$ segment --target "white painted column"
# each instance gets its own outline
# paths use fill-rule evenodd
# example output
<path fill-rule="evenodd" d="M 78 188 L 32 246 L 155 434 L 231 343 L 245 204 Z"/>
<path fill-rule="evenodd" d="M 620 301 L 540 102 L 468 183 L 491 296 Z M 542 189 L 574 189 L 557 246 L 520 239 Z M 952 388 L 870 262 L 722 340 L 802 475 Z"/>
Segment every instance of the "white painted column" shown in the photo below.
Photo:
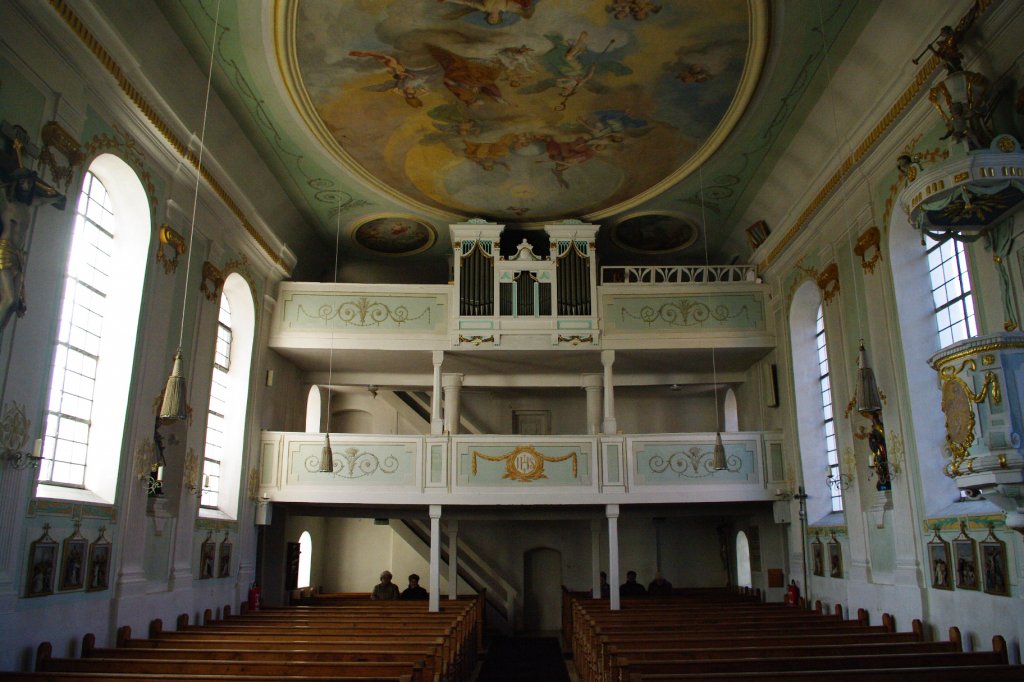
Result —
<path fill-rule="evenodd" d="M 592 434 L 597 434 L 601 432 L 602 424 L 602 396 L 601 392 L 603 383 L 601 374 L 584 374 L 581 378 L 581 385 L 584 389 L 586 393 L 587 407 L 587 433 Z"/>
<path fill-rule="evenodd" d="M 615 416 L 612 366 L 615 359 L 615 351 L 611 350 L 606 350 L 601 352 L 601 358 L 604 370 L 604 416 L 602 426 L 602 432 L 605 434 L 615 434 L 617 431 L 617 424 Z"/>
<path fill-rule="evenodd" d="M 428 612 L 440 612 L 439 594 L 440 590 L 440 521 L 442 509 L 441 505 L 429 505 L 430 526 L 429 593 Z"/>
<path fill-rule="evenodd" d="M 431 400 L 431 435 L 442 435 L 444 430 L 444 421 L 441 410 L 442 402 L 442 393 L 441 368 L 444 357 L 444 351 L 434 351 L 432 354 L 433 372 L 433 376 Z"/>
<path fill-rule="evenodd" d="M 458 543 L 457 539 L 458 535 L 459 522 L 454 520 L 448 522 L 448 536 L 449 540 L 448 545 L 448 594 L 450 600 L 457 599 L 457 555 Z"/>
<path fill-rule="evenodd" d="M 444 425 L 447 432 L 452 435 L 457 435 L 460 431 L 461 416 L 460 411 L 460 395 L 463 378 L 463 374 L 447 373 L 442 375 L 442 381 L 444 389 Z"/>
<path fill-rule="evenodd" d="M 619 513 L 619 505 L 606 505 L 606 514 L 608 522 L 609 546 L 609 561 L 608 578 L 610 586 L 610 610 L 620 610 L 620 604 L 619 587 L 620 583 L 619 564 L 618 529 L 617 524 Z"/>
<path fill-rule="evenodd" d="M 592 597 L 596 599 L 601 597 L 600 579 L 600 537 L 601 525 L 598 519 L 591 520 L 591 552 L 592 574 Z"/>

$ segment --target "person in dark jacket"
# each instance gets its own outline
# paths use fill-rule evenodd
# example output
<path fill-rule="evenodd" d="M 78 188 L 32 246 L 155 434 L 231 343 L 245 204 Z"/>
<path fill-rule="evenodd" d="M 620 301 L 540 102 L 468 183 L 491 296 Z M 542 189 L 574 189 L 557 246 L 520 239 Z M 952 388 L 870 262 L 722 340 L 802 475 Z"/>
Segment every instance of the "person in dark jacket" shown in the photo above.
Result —
<path fill-rule="evenodd" d="M 647 591 L 650 596 L 670 596 L 672 593 L 672 584 L 666 579 L 659 572 L 648 586 Z"/>
<path fill-rule="evenodd" d="M 627 572 L 627 581 L 620 586 L 620 597 L 639 597 L 647 595 L 647 591 L 642 584 L 636 583 L 637 573 L 631 570 Z"/>
<path fill-rule="evenodd" d="M 428 592 L 422 587 L 419 584 L 420 577 L 416 574 L 411 574 L 408 578 L 408 587 L 400 593 L 399 599 L 404 600 L 427 600 L 429 596 Z"/>

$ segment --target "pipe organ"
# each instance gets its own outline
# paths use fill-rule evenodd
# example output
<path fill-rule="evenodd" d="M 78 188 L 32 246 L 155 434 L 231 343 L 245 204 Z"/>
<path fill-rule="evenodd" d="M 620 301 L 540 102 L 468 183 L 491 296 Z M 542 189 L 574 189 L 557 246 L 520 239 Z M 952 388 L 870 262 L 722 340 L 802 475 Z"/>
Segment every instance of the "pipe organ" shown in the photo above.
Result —
<path fill-rule="evenodd" d="M 538 254 L 525 237 L 512 251 L 506 243 L 504 256 L 500 242 L 506 226 L 480 220 L 451 226 L 454 254 L 454 278 L 459 318 L 455 326 L 459 331 L 457 342 L 472 338 L 476 346 L 484 339 L 498 345 L 501 335 L 549 333 L 554 344 L 562 343 L 569 331 L 584 331 L 587 335 L 569 336 L 577 346 L 585 336 L 590 343 L 597 343 L 597 323 L 594 302 L 596 298 L 597 274 L 595 242 L 597 226 L 576 222 L 548 225 L 543 228 L 550 246 L 549 254 Z"/>

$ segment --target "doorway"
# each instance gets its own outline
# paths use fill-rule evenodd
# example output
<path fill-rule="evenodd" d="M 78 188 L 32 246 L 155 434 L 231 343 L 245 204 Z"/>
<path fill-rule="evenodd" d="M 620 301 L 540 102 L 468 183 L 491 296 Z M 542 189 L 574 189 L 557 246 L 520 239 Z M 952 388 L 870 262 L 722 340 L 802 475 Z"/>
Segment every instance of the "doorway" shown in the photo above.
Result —
<path fill-rule="evenodd" d="M 562 559 L 561 552 L 550 548 L 538 548 L 527 551 L 524 556 L 524 583 L 523 628 L 526 632 L 557 631 L 561 630 L 561 605 Z"/>

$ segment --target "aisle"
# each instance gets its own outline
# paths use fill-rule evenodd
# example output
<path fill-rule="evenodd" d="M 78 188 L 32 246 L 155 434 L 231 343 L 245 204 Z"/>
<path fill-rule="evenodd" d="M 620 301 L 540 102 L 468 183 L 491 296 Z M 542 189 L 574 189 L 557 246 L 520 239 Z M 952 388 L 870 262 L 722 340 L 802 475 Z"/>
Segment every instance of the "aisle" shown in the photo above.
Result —
<path fill-rule="evenodd" d="M 570 682 L 558 640 L 554 637 L 496 637 L 491 640 L 484 662 L 476 682 Z"/>

